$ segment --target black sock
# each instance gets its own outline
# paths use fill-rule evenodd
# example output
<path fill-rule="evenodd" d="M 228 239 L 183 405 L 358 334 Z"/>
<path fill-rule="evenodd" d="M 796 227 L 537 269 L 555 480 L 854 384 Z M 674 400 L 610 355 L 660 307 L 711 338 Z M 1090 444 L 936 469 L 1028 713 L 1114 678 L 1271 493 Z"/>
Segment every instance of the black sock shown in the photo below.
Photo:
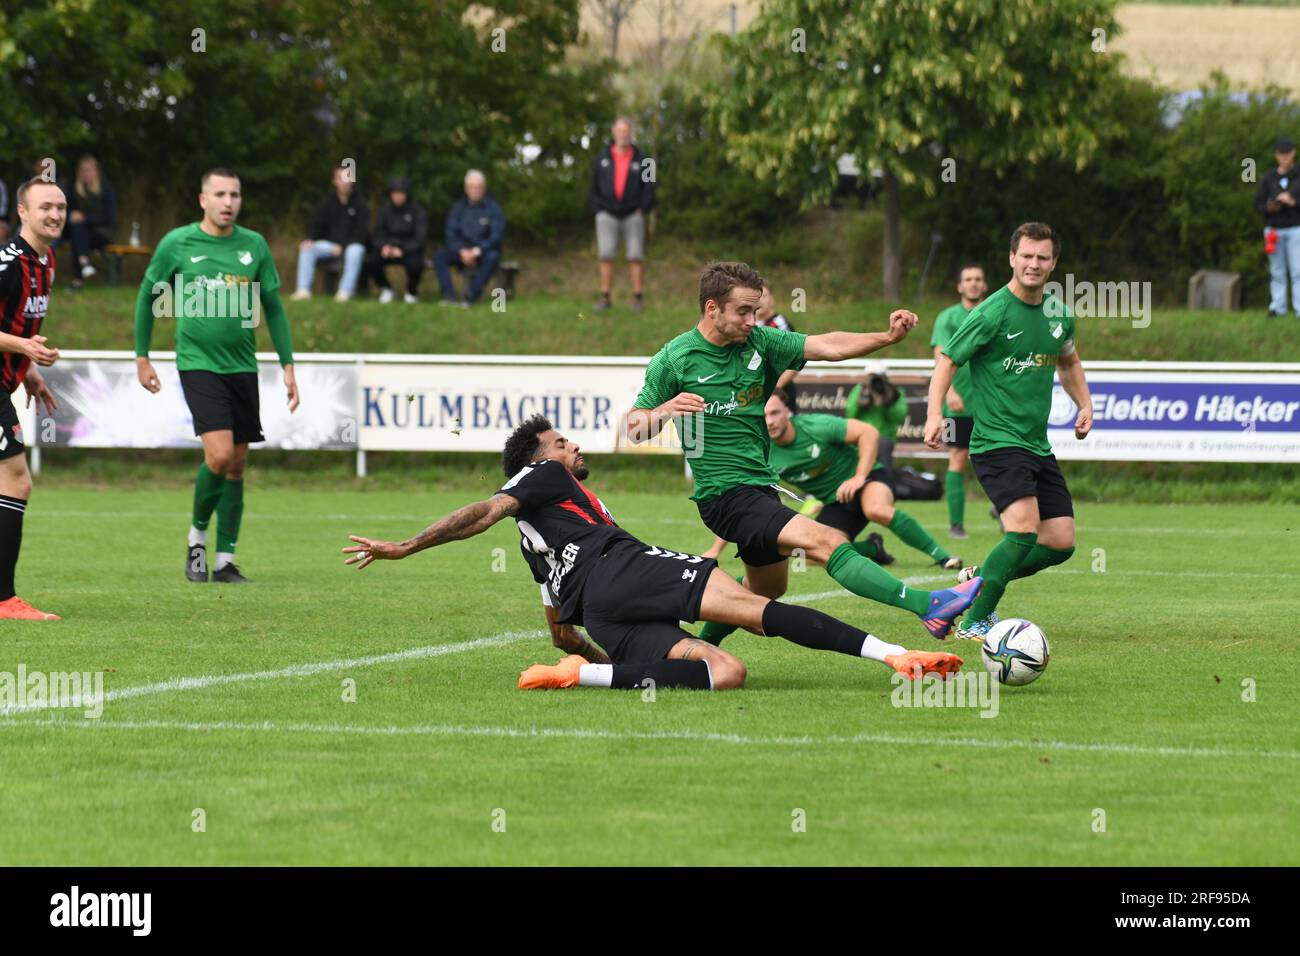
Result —
<path fill-rule="evenodd" d="M 27 501 L 0 494 L 0 600 L 7 600 L 15 595 L 14 575 L 21 545 L 23 519 Z"/>
<path fill-rule="evenodd" d="M 763 631 L 769 636 L 778 636 L 799 645 L 813 649 L 834 651 L 856 657 L 860 656 L 866 633 L 839 620 L 814 609 L 786 604 L 773 600 L 765 607 L 762 620 Z"/>
<path fill-rule="evenodd" d="M 613 665 L 611 687 L 618 689 L 643 689 L 648 678 L 656 688 L 677 687 L 708 690 L 712 687 L 708 664 L 701 660 L 664 659 L 646 664 L 635 664 Z"/>

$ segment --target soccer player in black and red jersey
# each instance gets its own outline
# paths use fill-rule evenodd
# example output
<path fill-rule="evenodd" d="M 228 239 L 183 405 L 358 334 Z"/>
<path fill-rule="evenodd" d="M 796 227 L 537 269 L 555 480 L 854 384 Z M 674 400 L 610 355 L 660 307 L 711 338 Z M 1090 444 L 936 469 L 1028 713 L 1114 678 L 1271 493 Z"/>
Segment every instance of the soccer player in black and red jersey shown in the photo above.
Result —
<path fill-rule="evenodd" d="M 58 405 L 36 366 L 51 366 L 59 356 L 58 350 L 47 346 L 39 331 L 46 314 L 55 272 L 55 257 L 51 245 L 63 232 L 68 203 L 60 186 L 37 177 L 22 184 L 17 191 L 17 205 L 21 226 L 18 236 L 0 249 L 0 384 L 7 396 L 0 400 L 0 619 L 27 620 L 57 620 L 59 616 L 36 609 L 15 594 L 14 575 L 21 545 L 23 518 L 32 487 L 16 410 L 9 398 L 21 383 L 26 390 L 28 406 L 35 398 L 38 408 L 51 413 Z"/>
<path fill-rule="evenodd" d="M 963 661 L 951 654 L 905 650 L 813 609 L 786 604 L 753 593 L 719 569 L 715 560 L 647 545 L 616 524 L 605 504 L 582 484 L 589 474 L 578 445 L 565 439 L 543 416 L 533 416 L 517 428 L 503 449 L 503 469 L 509 480 L 489 499 L 462 507 L 407 541 L 398 543 L 353 536 L 346 563 L 364 568 L 378 559 L 399 559 L 430 547 L 480 534 L 504 518 L 513 516 L 520 532 L 522 552 L 538 584 L 554 644 L 568 653 L 557 665 L 533 665 L 520 676 L 520 689 L 584 686 L 634 688 L 651 679 L 656 686 L 719 689 L 742 687 L 747 672 L 740 659 L 681 630 L 680 621 L 709 620 L 744 628 L 756 634 L 778 636 L 807 647 L 876 660 L 913 679 L 919 673 L 954 674 Z M 581 623 L 600 647 L 593 646 L 574 629 Z"/>

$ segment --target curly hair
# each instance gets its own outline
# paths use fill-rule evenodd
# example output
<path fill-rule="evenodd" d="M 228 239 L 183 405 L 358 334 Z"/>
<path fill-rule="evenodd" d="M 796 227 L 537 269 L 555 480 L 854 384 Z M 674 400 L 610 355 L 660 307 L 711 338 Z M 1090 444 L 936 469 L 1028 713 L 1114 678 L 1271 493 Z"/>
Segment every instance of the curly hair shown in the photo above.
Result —
<path fill-rule="evenodd" d="M 539 435 L 554 428 L 549 420 L 540 414 L 535 414 L 521 423 L 508 438 L 502 453 L 502 466 L 506 477 L 512 477 L 534 460 L 540 446 Z"/>

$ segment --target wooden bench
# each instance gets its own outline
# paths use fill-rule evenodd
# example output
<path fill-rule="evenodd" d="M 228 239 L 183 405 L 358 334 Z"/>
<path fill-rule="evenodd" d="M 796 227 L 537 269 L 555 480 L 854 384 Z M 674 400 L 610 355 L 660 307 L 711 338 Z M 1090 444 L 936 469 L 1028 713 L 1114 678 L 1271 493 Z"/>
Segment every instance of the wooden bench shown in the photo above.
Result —
<path fill-rule="evenodd" d="M 123 260 L 131 256 L 142 256 L 147 259 L 153 255 L 153 247 L 140 245 L 118 244 L 109 244 L 102 247 L 101 251 L 107 260 L 109 269 L 109 283 L 115 286 L 121 283 Z"/>

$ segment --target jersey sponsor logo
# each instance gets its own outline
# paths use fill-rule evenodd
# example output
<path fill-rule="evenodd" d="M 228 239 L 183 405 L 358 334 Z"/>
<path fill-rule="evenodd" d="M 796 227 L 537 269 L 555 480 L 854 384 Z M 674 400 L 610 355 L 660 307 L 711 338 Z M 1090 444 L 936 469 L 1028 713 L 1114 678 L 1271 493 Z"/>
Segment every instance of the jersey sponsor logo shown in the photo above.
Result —
<path fill-rule="evenodd" d="M 1030 353 L 1022 360 L 1018 360 L 1012 357 L 1005 358 L 1002 364 L 1004 370 L 1019 376 L 1028 369 L 1054 368 L 1058 362 L 1058 356 L 1044 353 Z"/>
<path fill-rule="evenodd" d="M 694 582 L 698 573 L 698 570 L 692 569 L 687 569 L 683 571 L 682 580 L 688 580 Z"/>
<path fill-rule="evenodd" d="M 32 295 L 28 297 L 24 307 L 25 315 L 43 317 L 47 313 L 49 297 L 47 293 L 46 295 Z"/>

